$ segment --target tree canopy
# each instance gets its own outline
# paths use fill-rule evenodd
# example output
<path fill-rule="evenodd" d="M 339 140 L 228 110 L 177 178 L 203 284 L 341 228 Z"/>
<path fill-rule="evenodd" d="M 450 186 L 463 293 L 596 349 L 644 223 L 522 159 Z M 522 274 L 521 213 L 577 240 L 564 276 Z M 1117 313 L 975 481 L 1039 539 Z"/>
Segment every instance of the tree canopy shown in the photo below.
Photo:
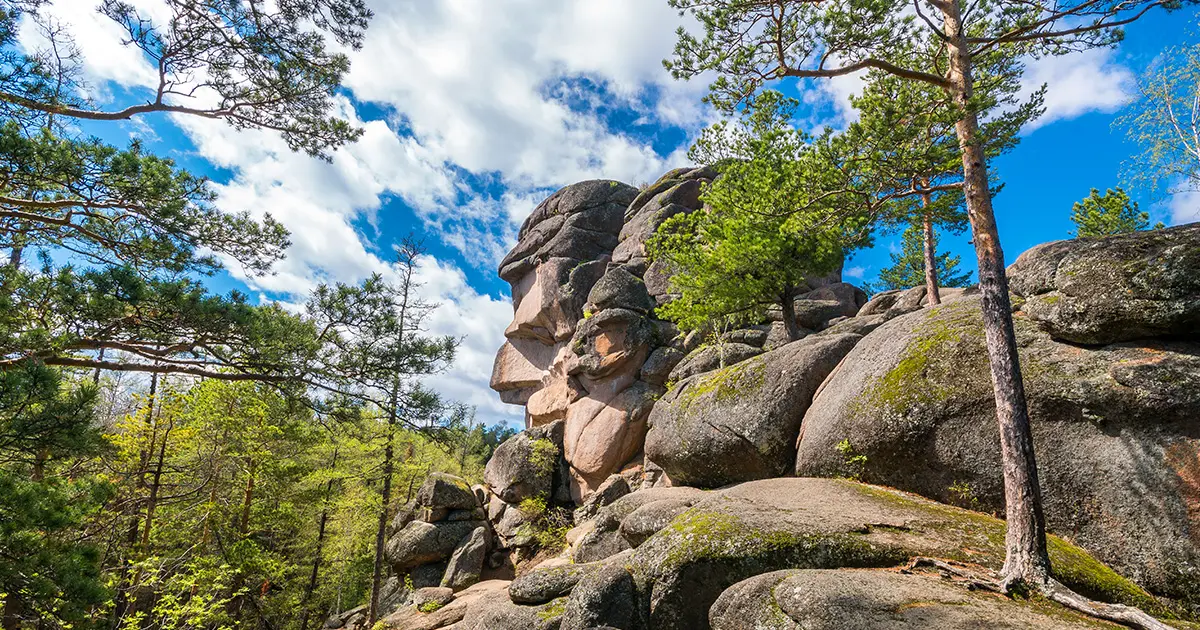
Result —
<path fill-rule="evenodd" d="M 1131 181 L 1147 184 L 1154 189 L 1167 192 L 1189 191 L 1200 188 L 1200 110 L 1195 106 L 1200 100 L 1200 45 L 1167 49 L 1161 54 L 1158 62 L 1150 67 L 1140 79 L 1138 85 L 1141 98 L 1134 101 L 1127 112 L 1117 120 L 1116 125 L 1125 129 L 1128 137 L 1140 147 L 1140 153 L 1125 165 L 1125 175 Z"/>
<path fill-rule="evenodd" d="M 850 214 L 826 222 L 816 210 L 823 203 L 821 181 L 830 177 L 831 165 L 821 157 L 821 151 L 790 124 L 797 102 L 770 91 L 760 94 L 736 123 L 721 122 L 705 130 L 692 148 L 691 156 L 700 163 L 716 165 L 720 174 L 702 193 L 705 209 L 668 218 L 648 244 L 653 258 L 667 262 L 672 270 L 671 290 L 679 296 L 657 310 L 659 314 L 690 330 L 707 326 L 758 321 L 769 304 L 781 307 L 790 338 L 799 338 L 792 302 L 797 295 L 809 290 L 808 281 L 839 269 L 846 250 L 867 242 L 862 227 Z"/>
<path fill-rule="evenodd" d="M 1137 202 L 1132 201 L 1126 192 L 1119 187 L 1102 193 L 1093 187 L 1088 197 L 1073 205 L 1071 220 L 1077 227 L 1071 236 L 1104 236 L 1127 233 L 1146 229 L 1150 226 L 1148 213 L 1139 210 Z M 1162 227 L 1161 223 L 1156 227 Z"/>

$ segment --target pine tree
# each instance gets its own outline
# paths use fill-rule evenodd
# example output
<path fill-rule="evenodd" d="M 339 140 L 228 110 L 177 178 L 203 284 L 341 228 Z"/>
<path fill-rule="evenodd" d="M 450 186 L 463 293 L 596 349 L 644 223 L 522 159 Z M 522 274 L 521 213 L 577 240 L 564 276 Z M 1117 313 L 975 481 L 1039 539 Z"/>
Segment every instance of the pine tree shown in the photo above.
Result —
<path fill-rule="evenodd" d="M 672 269 L 671 289 L 678 297 L 656 310 L 661 316 L 676 322 L 683 330 L 761 320 L 767 307 L 778 306 L 790 340 L 800 337 L 794 309 L 794 298 L 810 289 L 806 279 L 828 274 L 839 265 L 847 248 L 864 239 L 852 215 L 833 223 L 817 223 L 808 207 L 820 205 L 819 189 L 810 183 L 829 168 L 803 134 L 795 130 L 790 123 L 797 102 L 770 90 L 758 96 L 732 128 L 724 121 L 704 130 L 690 153 L 696 162 L 718 166 L 719 175 L 703 192 L 704 209 L 667 218 L 647 245 L 653 259 L 666 261 Z"/>
<path fill-rule="evenodd" d="M 870 285 L 868 291 L 873 293 L 887 290 L 908 288 L 924 285 L 927 276 L 924 231 L 922 226 L 912 224 L 903 233 L 901 251 L 891 254 L 892 266 L 881 270 L 878 282 Z M 965 287 L 971 284 L 971 272 L 959 272 L 960 257 L 946 252 L 935 255 L 935 273 L 940 285 L 946 287 Z M 936 250 L 936 237 L 933 245 Z"/>
<path fill-rule="evenodd" d="M 1077 229 L 1072 233 L 1072 237 L 1090 237 L 1122 234 L 1147 229 L 1149 225 L 1149 213 L 1139 211 L 1137 203 L 1132 201 L 1124 190 L 1118 187 L 1101 194 L 1098 189 L 1093 188 L 1089 196 L 1073 205 L 1071 219 Z M 1161 223 L 1155 227 L 1162 227 Z"/>

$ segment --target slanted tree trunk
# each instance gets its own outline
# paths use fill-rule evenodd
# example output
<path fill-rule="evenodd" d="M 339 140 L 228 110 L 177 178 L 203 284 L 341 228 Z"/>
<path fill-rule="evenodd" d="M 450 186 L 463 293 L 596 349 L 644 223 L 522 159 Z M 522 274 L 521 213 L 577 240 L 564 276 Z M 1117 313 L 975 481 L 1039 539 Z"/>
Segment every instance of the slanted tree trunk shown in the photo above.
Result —
<path fill-rule="evenodd" d="M 165 452 L 171 427 L 168 427 L 164 432 L 158 450 L 157 460 L 151 478 L 146 504 L 145 518 L 141 538 L 141 550 L 143 554 L 148 553 L 153 525 L 165 462 Z M 157 434 L 157 420 L 154 427 Z"/>
<path fill-rule="evenodd" d="M 140 451 L 138 468 L 132 496 L 126 509 L 130 515 L 130 523 L 126 533 L 126 543 L 117 585 L 111 626 L 115 629 L 120 627 L 129 609 L 130 569 L 131 557 L 138 545 L 140 538 L 139 533 L 140 529 L 141 503 L 136 494 L 146 487 L 146 478 L 153 453 L 156 439 L 153 433 L 154 414 L 158 383 L 158 374 L 152 372 L 148 396 L 145 427 L 150 431 L 151 439 L 150 443 Z"/>
<path fill-rule="evenodd" d="M 252 457 L 247 457 L 247 480 L 243 492 L 243 498 L 239 531 L 242 539 L 246 538 L 249 534 L 252 505 L 254 497 L 257 469 L 257 460 Z"/>
<path fill-rule="evenodd" d="M 1000 437 L 1007 520 L 1006 559 L 1002 574 L 1005 585 L 1023 582 L 1042 586 L 1050 579 L 1042 501 L 1031 430 L 1019 362 L 1003 255 L 991 201 L 986 160 L 979 132 L 978 116 L 969 106 L 973 88 L 972 61 L 957 0 L 946 0 L 937 4 L 943 10 L 945 31 L 949 39 L 949 91 L 955 103 L 965 113 L 956 125 L 963 160 L 966 201 L 978 262 L 984 328 L 994 390 Z"/>

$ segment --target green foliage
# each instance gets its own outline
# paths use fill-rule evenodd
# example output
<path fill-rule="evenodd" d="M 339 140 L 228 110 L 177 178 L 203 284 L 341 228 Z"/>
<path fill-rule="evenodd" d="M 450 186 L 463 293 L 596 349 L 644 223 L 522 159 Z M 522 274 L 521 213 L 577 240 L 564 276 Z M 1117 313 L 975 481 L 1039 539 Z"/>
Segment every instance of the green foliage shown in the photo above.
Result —
<path fill-rule="evenodd" d="M 822 223 L 816 210 L 822 201 L 811 182 L 823 176 L 825 164 L 804 136 L 789 124 L 797 102 L 770 91 L 761 95 L 734 126 L 723 121 L 705 130 L 690 153 L 697 162 L 716 165 L 721 174 L 701 195 L 708 209 L 671 217 L 662 224 L 647 245 L 652 257 L 665 261 L 672 267 L 671 288 L 679 297 L 656 310 L 659 315 L 676 323 L 685 331 L 717 324 L 722 326 L 761 320 L 768 305 L 789 307 L 792 299 L 807 289 L 806 278 L 826 274 L 836 268 L 847 249 L 866 242 L 855 217 Z"/>
<path fill-rule="evenodd" d="M 530 455 L 530 463 L 541 475 L 548 476 L 552 475 L 558 463 L 560 453 L 558 447 L 551 441 L 547 439 L 537 439 L 532 442 L 532 451 Z"/>
<path fill-rule="evenodd" d="M 442 608 L 444 604 L 438 601 L 426 601 L 416 608 L 418 611 L 424 613 L 432 613 Z"/>
<path fill-rule="evenodd" d="M 1139 211 L 1137 203 L 1132 201 L 1124 190 L 1118 187 L 1101 194 L 1098 189 L 1092 189 L 1088 197 L 1073 205 L 1071 218 L 1077 229 L 1072 233 L 1073 237 L 1091 237 L 1121 234 L 1147 229 L 1149 225 L 1149 213 Z"/>
<path fill-rule="evenodd" d="M 96 388 L 74 384 L 52 369 L 27 365 L 21 369 L 0 373 L 0 609 L 15 623 L 80 623 L 86 619 L 90 609 L 106 600 L 100 573 L 100 547 L 92 540 L 79 541 L 78 533 L 110 496 L 112 488 L 103 476 L 64 475 L 74 458 L 94 455 L 101 445 L 99 433 L 93 428 Z"/>
<path fill-rule="evenodd" d="M 959 506 L 968 509 L 977 510 L 979 501 L 969 483 L 962 481 L 956 481 L 949 486 L 949 491 L 953 502 Z"/>
<path fill-rule="evenodd" d="M 1139 80 L 1140 99 L 1133 102 L 1130 107 L 1114 124 L 1125 129 L 1128 138 L 1139 146 L 1141 152 L 1125 164 L 1123 175 L 1129 180 L 1168 193 L 1200 188 L 1200 112 L 1193 106 L 1200 97 L 1200 43 L 1187 47 L 1172 48 L 1164 50 Z"/>
<path fill-rule="evenodd" d="M 848 439 L 843 439 L 835 447 L 843 459 L 843 464 L 851 471 L 848 478 L 858 481 L 862 479 L 868 460 L 866 456 L 858 453 L 854 448 Z"/>
<path fill-rule="evenodd" d="M 893 289 L 902 289 L 926 285 L 923 230 L 920 225 L 911 225 L 903 232 L 901 252 L 891 254 L 892 266 L 881 270 L 878 281 L 865 287 L 870 294 Z M 946 252 L 935 255 L 937 277 L 939 286 L 946 287 L 965 287 L 971 285 L 971 271 L 959 272 L 960 257 Z M 936 235 L 934 245 L 936 251 Z"/>
<path fill-rule="evenodd" d="M 116 121 L 165 112 L 224 120 L 237 129 L 260 128 L 280 133 L 291 148 L 322 157 L 362 133 L 345 120 L 334 96 L 349 65 L 343 50 L 359 47 L 370 14 L 362 0 L 286 0 L 267 6 L 220 2 L 172 3 L 152 15 L 119 0 L 99 1 L 99 11 L 127 33 L 126 47 L 160 70 L 153 100 L 121 111 L 102 111 L 86 99 L 81 78 L 85 61 L 72 44 L 70 31 L 55 23 L 42 0 L 13 0 L 0 6 L 0 208 L 0 247 L 8 250 L 8 263 L 0 271 L 0 370 L 9 370 L 30 359 L 54 366 L 162 370 L 212 378 L 254 378 L 290 386 L 345 391 L 348 374 L 330 371 L 337 333 L 271 306 L 253 307 L 238 293 L 217 297 L 196 280 L 219 271 L 227 260 L 249 275 L 269 274 L 288 246 L 286 230 L 270 218 L 216 209 L 214 192 L 206 180 L 180 169 L 173 161 L 148 154 L 137 141 L 122 149 L 81 133 L 78 121 Z M 46 48 L 29 49 L 17 39 L 18 25 L 38 30 Z"/>
<path fill-rule="evenodd" d="M 39 11 L 48 0 L 15 0 L 4 3 L 0 33 L 0 113 L 31 127 L 67 126 L 63 119 L 118 120 L 156 113 L 191 114 L 225 121 L 236 129 L 260 128 L 278 132 L 291 148 L 327 158 L 329 151 L 361 135 L 342 115 L 334 98 L 350 64 L 346 55 L 329 49 L 358 49 L 371 14 L 362 0 L 285 0 L 269 5 L 221 2 L 172 3 L 155 12 L 118 0 L 102 0 L 97 9 L 125 34 L 124 45 L 142 61 L 159 70 L 151 101 L 119 111 L 101 111 L 81 96 L 81 60 L 69 33 Z M 46 38 L 45 49 L 26 51 L 16 39 L 16 24 L 24 17 Z"/>
<path fill-rule="evenodd" d="M 518 509 L 532 520 L 519 528 L 518 535 L 532 537 L 538 548 L 552 553 L 563 549 L 566 545 L 565 536 L 572 526 L 572 517 L 563 507 L 549 505 L 546 496 L 527 497 L 518 505 Z"/>

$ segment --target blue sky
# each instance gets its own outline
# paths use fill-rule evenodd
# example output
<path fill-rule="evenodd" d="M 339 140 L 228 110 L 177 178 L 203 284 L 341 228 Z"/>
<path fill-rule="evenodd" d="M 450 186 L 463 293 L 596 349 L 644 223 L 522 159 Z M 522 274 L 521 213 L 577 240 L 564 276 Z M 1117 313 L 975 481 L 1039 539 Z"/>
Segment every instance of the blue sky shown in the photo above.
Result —
<path fill-rule="evenodd" d="M 429 325 L 431 332 L 463 337 L 458 363 L 431 383 L 446 395 L 476 406 L 481 420 L 520 422 L 520 408 L 503 405 L 487 387 L 493 357 L 511 315 L 507 286 L 494 275 L 497 262 L 512 245 L 521 220 L 551 191 L 577 180 L 602 177 L 640 184 L 684 163 L 687 144 L 714 115 L 702 105 L 703 83 L 675 83 L 661 68 L 681 19 L 660 0 L 375 0 L 376 15 L 363 50 L 354 53 L 342 104 L 344 114 L 365 126 L 363 140 L 337 153 L 331 165 L 288 152 L 277 137 L 257 132 L 237 132 L 217 122 L 185 117 L 149 116 L 130 123 L 86 128 L 119 145 L 133 137 L 213 180 L 220 208 L 272 214 L 292 231 L 293 247 L 274 275 L 252 279 L 234 268 L 210 280 L 214 291 L 241 290 L 259 299 L 298 305 L 318 281 L 356 281 L 374 271 L 386 272 L 390 245 L 409 233 L 422 237 L 429 251 L 420 271 L 427 296 L 443 304 Z M 1030 88 L 1049 82 L 1048 115 L 1025 131 L 1019 148 L 993 163 L 1006 188 L 996 201 L 1003 244 L 1010 261 L 1031 245 L 1068 236 L 1070 205 L 1095 188 L 1120 185 L 1119 167 L 1134 151 L 1111 121 L 1136 92 L 1135 79 L 1165 47 L 1194 39 L 1197 9 L 1155 14 L 1132 26 L 1121 47 L 1032 62 L 1026 75 Z M 124 45 L 115 26 L 93 11 L 98 0 L 56 0 L 48 9 L 71 30 L 82 53 L 91 97 L 108 108 L 143 100 L 154 79 L 153 67 Z M 858 83 L 847 78 L 805 87 L 806 116 L 817 124 L 842 125 L 851 113 L 845 99 Z M 1171 224 L 1200 219 L 1200 197 L 1155 200 L 1149 190 L 1131 191 L 1153 218 Z M 861 283 L 876 276 L 900 238 L 883 234 L 873 249 L 857 253 L 847 265 L 848 281 Z M 942 240 L 973 269 L 975 256 L 963 236 Z M 165 15 L 159 0 L 132 2 L 152 17 Z M 31 49 L 40 45 L 35 29 L 26 28 L 21 39 Z"/>

